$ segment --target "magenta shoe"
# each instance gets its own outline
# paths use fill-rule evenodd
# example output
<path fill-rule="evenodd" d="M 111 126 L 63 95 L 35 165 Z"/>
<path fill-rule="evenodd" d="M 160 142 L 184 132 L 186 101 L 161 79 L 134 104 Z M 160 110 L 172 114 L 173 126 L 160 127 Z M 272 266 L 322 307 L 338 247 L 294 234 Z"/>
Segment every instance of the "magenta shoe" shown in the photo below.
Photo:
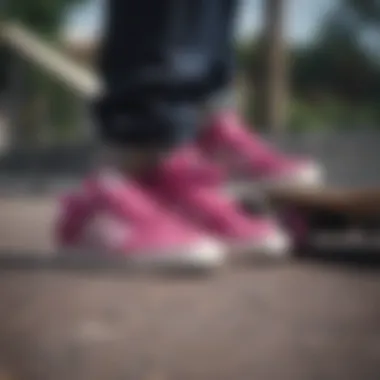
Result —
<path fill-rule="evenodd" d="M 316 186 L 322 183 L 323 177 L 322 169 L 315 162 L 289 156 L 279 152 L 265 143 L 260 137 L 246 128 L 243 123 L 233 111 L 221 113 L 214 117 L 206 128 L 205 132 L 199 142 L 202 151 L 212 160 L 220 163 L 228 171 L 231 181 L 238 193 L 244 193 L 251 190 L 251 184 L 269 186 Z"/>
<path fill-rule="evenodd" d="M 110 171 L 104 171 L 87 181 L 80 192 L 67 195 L 61 203 L 61 211 L 56 228 L 56 235 L 58 244 L 64 252 L 76 254 L 83 252 L 94 256 L 115 259 L 125 259 L 132 264 L 165 267 L 179 267 L 201 269 L 212 269 L 222 264 L 224 260 L 224 247 L 213 239 L 185 222 L 178 217 L 171 215 L 146 194 L 136 185 L 114 172 Z"/>
<path fill-rule="evenodd" d="M 170 156 L 158 169 L 155 176 L 146 181 L 145 188 L 150 192 L 151 196 L 163 202 L 174 211 L 181 215 L 206 233 L 219 239 L 238 255 L 256 257 L 282 257 L 288 253 L 290 246 L 290 240 L 274 220 L 266 217 L 248 215 L 232 198 L 222 193 L 217 183 L 213 185 L 204 181 L 194 180 L 194 168 L 193 161 L 201 167 L 207 167 L 207 162 L 194 148 L 193 153 L 193 159 L 186 161 L 179 159 L 185 154 L 187 147 Z"/>

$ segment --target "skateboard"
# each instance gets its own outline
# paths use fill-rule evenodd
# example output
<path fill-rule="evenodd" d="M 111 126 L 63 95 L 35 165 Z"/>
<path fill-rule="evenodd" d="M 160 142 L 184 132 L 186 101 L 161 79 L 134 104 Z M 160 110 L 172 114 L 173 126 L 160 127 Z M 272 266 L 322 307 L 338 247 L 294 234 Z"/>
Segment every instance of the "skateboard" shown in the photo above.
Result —
<path fill-rule="evenodd" d="M 355 190 L 340 188 L 298 189 L 287 188 L 267 191 L 267 200 L 294 240 L 298 253 L 309 252 L 329 253 L 334 252 L 355 253 L 375 255 L 380 262 L 380 188 L 374 188 Z"/>

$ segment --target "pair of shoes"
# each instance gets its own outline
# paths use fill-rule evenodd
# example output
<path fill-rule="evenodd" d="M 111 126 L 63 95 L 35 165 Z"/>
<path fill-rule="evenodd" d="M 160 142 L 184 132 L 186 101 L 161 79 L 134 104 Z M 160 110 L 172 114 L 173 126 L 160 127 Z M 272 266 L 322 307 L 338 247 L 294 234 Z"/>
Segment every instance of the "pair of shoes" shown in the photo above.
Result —
<path fill-rule="evenodd" d="M 239 260 L 260 258 L 281 259 L 289 253 L 291 240 L 274 219 L 268 216 L 255 216 L 247 213 L 235 198 L 222 191 L 223 184 L 230 178 L 232 173 L 240 173 L 251 180 L 264 179 L 264 173 L 283 176 L 286 170 L 294 172 L 304 165 L 267 148 L 253 136 L 242 131 L 231 116 L 217 117 L 196 144 L 179 148 L 146 178 L 128 179 L 115 169 L 102 168 L 88 179 L 76 193 L 68 194 L 61 203 L 61 212 L 57 222 L 56 234 L 58 243 L 65 252 L 77 253 L 82 252 L 113 258 L 122 258 L 136 265 L 180 268 L 213 269 L 223 264 L 226 259 Z M 225 171 L 215 161 L 216 151 L 220 152 L 223 148 L 234 159 L 224 163 Z M 255 150 L 256 156 L 250 153 Z"/>

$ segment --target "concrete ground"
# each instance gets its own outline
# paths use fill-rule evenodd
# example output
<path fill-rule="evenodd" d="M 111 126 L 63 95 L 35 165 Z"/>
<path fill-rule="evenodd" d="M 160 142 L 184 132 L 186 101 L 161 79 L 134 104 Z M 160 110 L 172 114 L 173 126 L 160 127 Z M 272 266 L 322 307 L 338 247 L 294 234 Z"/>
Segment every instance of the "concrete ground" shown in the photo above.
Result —
<path fill-rule="evenodd" d="M 380 378 L 380 277 L 376 268 L 359 268 L 302 261 L 289 263 L 275 268 L 228 268 L 209 278 L 166 278 L 113 272 L 48 269 L 0 265 L 0 380 L 98 380 L 128 379 L 159 380 L 174 379 L 235 380 L 376 380 Z M 0 199 L 0 249 L 5 254 L 17 255 L 19 250 L 44 252 L 47 256 L 52 247 L 49 226 L 55 212 L 53 199 Z"/>

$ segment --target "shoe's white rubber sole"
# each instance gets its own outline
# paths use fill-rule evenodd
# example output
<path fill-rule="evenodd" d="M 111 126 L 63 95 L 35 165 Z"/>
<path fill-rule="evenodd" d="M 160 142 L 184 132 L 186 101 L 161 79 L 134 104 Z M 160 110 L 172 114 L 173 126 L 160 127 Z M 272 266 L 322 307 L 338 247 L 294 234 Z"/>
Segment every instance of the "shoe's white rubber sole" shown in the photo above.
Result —
<path fill-rule="evenodd" d="M 212 239 L 205 239 L 188 247 L 171 248 L 170 250 L 153 252 L 131 252 L 129 253 L 111 252 L 101 249 L 82 246 L 72 247 L 63 247 L 60 250 L 60 256 L 73 261 L 81 262 L 85 261 L 90 264 L 93 262 L 98 266 L 111 264 L 128 268 L 139 269 L 151 269 L 206 270 L 211 270 L 219 268 L 225 263 L 226 253 L 226 249 L 223 245 Z"/>
<path fill-rule="evenodd" d="M 245 262 L 261 262 L 270 263 L 281 262 L 289 258 L 292 248 L 292 242 L 290 237 L 282 230 L 278 229 L 278 230 L 270 234 L 266 238 L 258 239 L 253 239 L 247 242 L 236 242 L 228 244 L 231 252 L 231 257 L 232 261 Z"/>
<path fill-rule="evenodd" d="M 325 176 L 321 167 L 317 165 L 312 164 L 306 165 L 296 171 L 272 178 L 261 179 L 257 180 L 250 180 L 235 181 L 228 184 L 225 191 L 232 196 L 236 197 L 238 199 L 256 199 L 260 194 L 263 191 L 282 188 L 317 188 L 322 185 L 323 185 Z"/>

